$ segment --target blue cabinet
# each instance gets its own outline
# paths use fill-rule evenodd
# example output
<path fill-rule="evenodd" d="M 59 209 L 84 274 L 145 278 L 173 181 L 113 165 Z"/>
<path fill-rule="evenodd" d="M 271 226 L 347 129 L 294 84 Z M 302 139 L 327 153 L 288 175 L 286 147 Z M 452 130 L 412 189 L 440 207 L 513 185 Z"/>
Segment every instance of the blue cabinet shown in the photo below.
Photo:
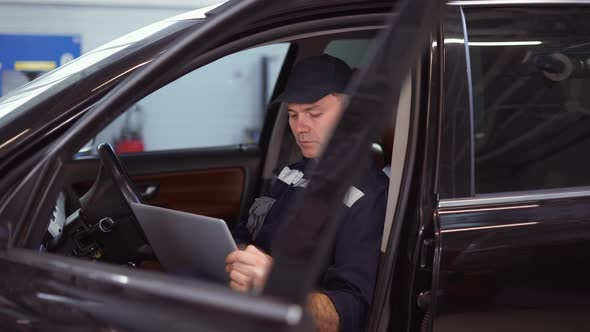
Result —
<path fill-rule="evenodd" d="M 0 34 L 0 95 L 5 93 L 33 79 L 42 74 L 68 62 L 80 56 L 81 52 L 80 36 L 74 35 L 65 35 L 61 36 L 47 35 L 24 35 Z"/>

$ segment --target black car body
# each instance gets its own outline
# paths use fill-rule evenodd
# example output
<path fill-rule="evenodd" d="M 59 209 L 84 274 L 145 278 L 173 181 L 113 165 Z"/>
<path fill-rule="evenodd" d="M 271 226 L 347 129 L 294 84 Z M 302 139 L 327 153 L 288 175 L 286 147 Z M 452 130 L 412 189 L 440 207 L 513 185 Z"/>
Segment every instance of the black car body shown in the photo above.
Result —
<path fill-rule="evenodd" d="M 435 1 L 301 1 L 275 3 L 260 1 L 229 2 L 209 12 L 174 19 L 105 46 L 0 100 L 0 326 L 3 331 L 171 331 L 175 330 L 254 331 L 309 330 L 312 326 L 304 305 L 318 259 L 300 259 L 302 253 L 322 253 L 322 247 L 286 241 L 285 260 L 278 259 L 263 295 L 235 293 L 226 287 L 119 264 L 99 263 L 40 250 L 57 203 L 64 199 L 69 213 L 80 206 L 79 200 L 96 179 L 102 161 L 96 156 L 77 153 L 83 145 L 134 103 L 176 79 L 224 56 L 261 45 L 283 42 L 290 44 L 273 93 L 280 92 L 294 62 L 303 57 L 323 52 L 330 40 L 379 39 L 358 77 L 348 113 L 362 117 L 344 116 L 318 174 L 337 164 L 335 173 L 355 176 L 354 162 L 368 162 L 370 155 L 365 143 L 377 142 L 385 129 L 380 158 L 391 165 L 391 180 L 379 275 L 366 329 L 372 331 L 587 331 L 588 266 L 584 258 L 590 242 L 590 199 L 587 152 L 588 108 L 584 85 L 590 78 L 590 50 L 587 45 L 589 2 L 580 1 L 453 1 L 443 5 Z M 138 153 L 120 156 L 136 186 L 149 203 L 222 218 L 232 223 L 245 217 L 252 200 L 267 189 L 274 169 L 286 160 L 282 151 L 290 146 L 284 128 L 284 117 L 277 106 L 268 108 L 258 144 Z M 326 187 L 318 186 L 304 203 L 310 204 Z M 368 104 L 375 101 L 373 113 L 358 113 L 360 106 Z M 320 234 L 328 244 L 337 227 Z M 346 153 L 351 133 L 360 142 Z M 160 189 L 154 197 L 149 189 L 155 185 Z"/>

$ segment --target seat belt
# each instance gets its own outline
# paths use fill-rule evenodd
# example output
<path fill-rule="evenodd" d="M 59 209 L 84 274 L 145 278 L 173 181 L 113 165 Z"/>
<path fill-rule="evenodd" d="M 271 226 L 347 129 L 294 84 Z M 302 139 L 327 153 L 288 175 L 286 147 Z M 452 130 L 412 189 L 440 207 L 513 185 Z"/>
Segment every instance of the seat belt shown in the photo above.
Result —
<path fill-rule="evenodd" d="M 285 104 L 281 102 L 271 136 L 269 146 L 262 173 L 262 180 L 261 195 L 267 194 L 270 188 L 270 186 L 276 175 L 274 171 L 278 163 L 286 125 L 286 121 L 287 115 L 285 111 Z"/>

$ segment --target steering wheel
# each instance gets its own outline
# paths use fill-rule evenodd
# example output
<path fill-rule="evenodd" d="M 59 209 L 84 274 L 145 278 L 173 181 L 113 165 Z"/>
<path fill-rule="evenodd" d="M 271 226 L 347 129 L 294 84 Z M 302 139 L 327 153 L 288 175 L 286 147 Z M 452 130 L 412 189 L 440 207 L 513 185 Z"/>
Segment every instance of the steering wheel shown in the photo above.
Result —
<path fill-rule="evenodd" d="M 143 203 L 141 198 L 134 189 L 130 178 L 125 168 L 118 157 L 113 150 L 110 144 L 105 143 L 98 145 L 97 150 L 103 166 L 112 178 L 112 179 L 119 188 L 120 192 L 128 203 Z"/>
<path fill-rule="evenodd" d="M 84 196 L 80 198 L 81 212 L 90 220 L 99 220 L 107 216 L 113 218 L 117 216 L 129 214 L 131 210 L 130 203 L 143 203 L 141 198 L 134 189 L 131 181 L 125 168 L 109 144 L 102 144 L 97 147 L 98 154 L 101 161 L 101 167 L 97 177 L 93 185 L 90 189 Z"/>
<path fill-rule="evenodd" d="M 134 189 L 130 178 L 125 168 L 109 144 L 102 144 L 97 147 L 98 154 L 101 161 L 101 166 L 97 177 L 93 185 L 84 196 L 80 198 L 80 222 L 73 232 L 72 237 L 75 244 L 75 255 L 117 263 L 136 263 L 143 257 L 153 254 L 144 233 L 136 219 L 131 208 L 130 203 L 143 203 L 141 198 Z"/>

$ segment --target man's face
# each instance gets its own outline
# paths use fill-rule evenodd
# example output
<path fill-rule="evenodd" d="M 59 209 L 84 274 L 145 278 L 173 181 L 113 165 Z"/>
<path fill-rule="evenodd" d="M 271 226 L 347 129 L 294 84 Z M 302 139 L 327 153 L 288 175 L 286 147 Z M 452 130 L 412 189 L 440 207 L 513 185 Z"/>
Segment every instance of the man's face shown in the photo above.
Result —
<path fill-rule="evenodd" d="M 304 157 L 311 158 L 315 158 L 319 156 L 330 137 L 332 131 L 336 125 L 344 108 L 344 99 L 343 95 L 330 94 L 315 102 L 310 104 L 302 104 L 288 103 L 289 120 L 289 124 L 299 147 Z"/>

